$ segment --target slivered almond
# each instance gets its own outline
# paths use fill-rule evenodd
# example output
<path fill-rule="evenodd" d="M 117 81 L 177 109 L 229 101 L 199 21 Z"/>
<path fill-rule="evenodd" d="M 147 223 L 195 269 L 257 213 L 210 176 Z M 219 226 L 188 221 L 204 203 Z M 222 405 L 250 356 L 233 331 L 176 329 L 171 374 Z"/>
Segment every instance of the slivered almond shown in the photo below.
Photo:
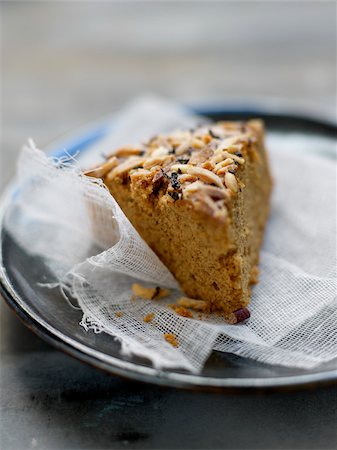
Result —
<path fill-rule="evenodd" d="M 130 157 L 130 158 L 115 168 L 109 173 L 107 177 L 108 181 L 114 178 L 122 175 L 137 167 L 142 166 L 145 160 L 144 158 L 140 157 Z"/>
<path fill-rule="evenodd" d="M 216 152 L 220 152 L 231 147 L 237 143 L 240 138 L 240 135 L 235 135 L 237 136 L 232 136 L 221 140 L 218 145 L 216 151 Z"/>
<path fill-rule="evenodd" d="M 104 176 L 114 168 L 118 165 L 118 159 L 114 156 L 110 158 L 107 161 L 98 167 L 91 169 L 88 170 L 83 173 L 86 174 L 84 175 L 93 177 L 100 178 Z"/>
<path fill-rule="evenodd" d="M 136 170 L 131 170 L 130 173 L 130 177 L 133 181 L 133 182 L 144 179 L 150 175 L 152 176 L 151 172 L 148 170 L 143 169 L 140 169 Z"/>
<path fill-rule="evenodd" d="M 227 151 L 220 151 L 222 152 L 218 152 L 212 157 L 211 161 L 215 163 L 219 163 L 220 162 L 226 158 L 226 159 L 230 158 L 234 160 L 240 164 L 244 164 L 245 161 L 244 158 L 238 156 L 232 153 L 230 153 Z"/>
<path fill-rule="evenodd" d="M 203 140 L 197 138 L 193 138 L 191 142 L 192 147 L 197 148 L 195 149 L 200 149 L 204 147 L 205 146 L 205 142 L 204 144 Z"/>
<path fill-rule="evenodd" d="M 226 166 L 230 165 L 234 163 L 234 160 L 231 158 L 226 158 L 226 159 L 217 163 L 214 170 L 216 171 L 216 173 L 222 168 Z"/>
<path fill-rule="evenodd" d="M 232 164 L 232 165 L 225 166 L 221 168 L 217 171 L 217 174 L 220 176 L 226 173 L 230 170 L 231 170 L 235 171 L 237 168 L 238 167 L 234 165 L 236 164 Z"/>
<path fill-rule="evenodd" d="M 202 168 L 212 171 L 215 169 L 215 165 L 211 161 L 208 161 L 204 162 L 201 166 Z"/>
<path fill-rule="evenodd" d="M 197 177 L 194 176 L 189 174 L 184 174 L 180 176 L 179 179 L 180 184 L 187 183 L 185 182 L 190 182 L 192 183 L 196 181 L 197 181 Z"/>
<path fill-rule="evenodd" d="M 195 192 L 199 192 L 216 200 L 225 198 L 229 197 L 226 189 L 221 188 L 214 186 L 206 185 L 200 181 L 197 181 L 191 184 L 184 187 L 184 194 L 188 196 L 190 194 L 194 194 Z"/>
<path fill-rule="evenodd" d="M 217 147 L 216 152 L 220 152 L 224 150 L 228 150 L 232 148 L 233 148 L 234 151 L 242 147 L 242 142 L 247 140 L 250 136 L 249 134 L 244 133 L 226 138 L 220 141 Z"/>
<path fill-rule="evenodd" d="M 169 150 L 168 148 L 163 146 L 159 146 L 158 148 L 154 150 L 151 154 L 151 157 L 163 156 L 168 154 Z"/>
<path fill-rule="evenodd" d="M 214 186 L 207 185 L 203 185 L 202 192 L 206 195 L 210 197 L 214 200 L 218 200 L 223 199 L 228 197 L 228 194 L 226 189 L 219 188 Z"/>
<path fill-rule="evenodd" d="M 197 180 L 198 181 L 195 181 L 185 187 L 184 188 L 184 193 L 186 193 L 190 192 L 190 193 L 199 191 L 200 190 L 205 186 L 201 181 Z M 179 182 L 183 176 L 190 176 L 188 175 L 181 175 L 180 179 L 179 177 Z"/>
<path fill-rule="evenodd" d="M 136 156 L 141 155 L 143 151 L 139 148 L 131 147 L 132 146 L 127 146 L 116 150 L 116 151 L 111 154 L 111 156 L 124 157 L 132 156 Z"/>
<path fill-rule="evenodd" d="M 193 175 L 199 178 L 205 182 L 212 184 L 214 184 L 220 187 L 223 187 L 223 184 L 221 180 L 217 175 L 210 171 L 206 169 L 200 167 L 194 166 L 187 164 L 177 164 L 172 166 L 172 170 L 176 171 L 180 170 L 183 173 Z"/>
<path fill-rule="evenodd" d="M 238 192 L 238 184 L 235 175 L 229 172 L 226 172 L 225 177 L 225 181 L 226 187 L 230 189 L 231 191 L 235 193 Z"/>
<path fill-rule="evenodd" d="M 159 156 L 151 157 L 145 160 L 144 164 L 143 162 L 143 167 L 146 169 L 148 169 L 152 167 L 157 165 L 161 165 L 165 163 L 166 162 L 171 161 L 175 158 L 171 155 L 166 155 L 164 156 Z"/>
<path fill-rule="evenodd" d="M 176 148 L 175 153 L 178 156 L 184 154 L 190 147 L 190 140 L 188 140 L 183 142 Z"/>

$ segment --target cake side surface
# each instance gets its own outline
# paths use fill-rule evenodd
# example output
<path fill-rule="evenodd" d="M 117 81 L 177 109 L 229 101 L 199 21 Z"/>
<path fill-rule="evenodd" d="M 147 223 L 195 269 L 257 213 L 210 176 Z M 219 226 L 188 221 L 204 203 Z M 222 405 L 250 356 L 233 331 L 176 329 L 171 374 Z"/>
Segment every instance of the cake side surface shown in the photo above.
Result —
<path fill-rule="evenodd" d="M 258 259 L 265 224 L 268 214 L 271 182 L 263 139 L 263 122 L 256 120 L 245 122 L 221 122 L 191 130 L 156 136 L 141 146 L 120 149 L 108 156 L 105 163 L 86 174 L 101 177 L 137 231 L 174 275 L 187 296 L 207 301 L 209 311 L 218 310 L 228 314 L 249 304 L 251 284 L 256 281 Z"/>

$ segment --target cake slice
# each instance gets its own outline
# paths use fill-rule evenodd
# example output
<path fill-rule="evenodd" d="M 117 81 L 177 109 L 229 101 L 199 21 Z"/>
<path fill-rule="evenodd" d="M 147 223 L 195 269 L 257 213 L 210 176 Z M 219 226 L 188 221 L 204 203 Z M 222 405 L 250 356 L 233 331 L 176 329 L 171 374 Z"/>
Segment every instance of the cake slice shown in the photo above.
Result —
<path fill-rule="evenodd" d="M 174 275 L 187 297 L 206 301 L 208 311 L 221 311 L 228 314 L 246 307 L 250 301 L 251 285 L 257 281 L 259 253 L 269 209 L 269 199 L 272 185 L 264 143 L 264 126 L 261 120 L 252 120 L 245 122 L 222 122 L 164 135 L 158 135 L 138 147 L 124 147 L 110 154 L 104 164 L 85 173 L 89 176 L 100 176 L 126 215 L 142 237 Z"/>

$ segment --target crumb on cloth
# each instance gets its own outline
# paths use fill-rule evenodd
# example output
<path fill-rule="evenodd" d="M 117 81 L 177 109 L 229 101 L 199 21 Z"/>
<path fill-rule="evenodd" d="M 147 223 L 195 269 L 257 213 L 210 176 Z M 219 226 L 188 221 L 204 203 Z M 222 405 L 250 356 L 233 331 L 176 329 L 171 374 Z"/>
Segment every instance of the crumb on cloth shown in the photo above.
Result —
<path fill-rule="evenodd" d="M 122 317 L 123 316 L 123 312 L 119 311 L 115 313 L 115 316 L 118 317 Z"/>
<path fill-rule="evenodd" d="M 145 317 L 144 315 L 143 321 L 147 323 L 151 322 L 153 319 L 155 315 L 154 313 L 148 313 Z"/>
<path fill-rule="evenodd" d="M 165 340 L 174 347 L 179 347 L 179 344 L 176 335 L 172 333 L 165 333 L 164 336 Z"/>
<path fill-rule="evenodd" d="M 167 305 L 172 309 L 179 315 L 183 317 L 189 318 L 193 318 L 193 313 L 183 306 L 181 306 L 177 304 L 169 304 L 171 305 Z"/>
<path fill-rule="evenodd" d="M 177 303 L 178 305 L 186 308 L 190 308 L 197 311 L 205 311 L 207 304 L 206 302 L 202 300 L 194 299 L 187 297 L 182 297 L 178 299 Z"/>
<path fill-rule="evenodd" d="M 134 295 L 141 298 L 151 300 L 157 300 L 166 297 L 170 294 L 170 290 L 162 288 L 158 286 L 152 288 L 148 288 L 137 283 L 132 284 L 132 290 Z"/>

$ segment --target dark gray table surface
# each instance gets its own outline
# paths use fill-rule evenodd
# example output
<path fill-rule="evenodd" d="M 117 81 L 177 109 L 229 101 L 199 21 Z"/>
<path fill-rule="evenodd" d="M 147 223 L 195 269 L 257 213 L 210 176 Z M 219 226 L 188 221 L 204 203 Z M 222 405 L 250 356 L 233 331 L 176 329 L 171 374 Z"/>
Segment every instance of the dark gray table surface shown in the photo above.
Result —
<path fill-rule="evenodd" d="M 41 147 L 61 134 L 107 113 L 114 112 L 131 98 L 150 91 L 178 100 L 227 100 L 235 96 L 243 98 L 270 96 L 291 99 L 309 108 L 318 106 L 321 110 L 333 112 L 336 106 L 336 2 L 66 2 L 1 1 L 1 108 L 0 191 L 13 175 L 15 161 L 21 146 L 30 135 Z M 161 448 L 236 448 L 297 449 L 337 447 L 337 387 L 298 392 L 228 395 L 186 392 L 148 386 L 118 379 L 95 370 L 51 348 L 24 327 L 1 300 L 0 312 L 1 352 L 0 367 L 1 397 L 0 446 L 2 450 L 38 449 Z"/>
<path fill-rule="evenodd" d="M 206 448 L 251 449 L 298 449 L 337 448 L 337 388 L 332 386 L 319 389 L 287 392 L 267 392 L 256 394 L 219 394 L 181 391 L 156 387 L 113 377 L 83 364 L 52 348 L 26 329 L 2 301 L 1 306 L 1 396 L 1 448 L 18 450 L 31 448 L 44 449 L 110 449 L 131 448 L 154 449 Z"/>

